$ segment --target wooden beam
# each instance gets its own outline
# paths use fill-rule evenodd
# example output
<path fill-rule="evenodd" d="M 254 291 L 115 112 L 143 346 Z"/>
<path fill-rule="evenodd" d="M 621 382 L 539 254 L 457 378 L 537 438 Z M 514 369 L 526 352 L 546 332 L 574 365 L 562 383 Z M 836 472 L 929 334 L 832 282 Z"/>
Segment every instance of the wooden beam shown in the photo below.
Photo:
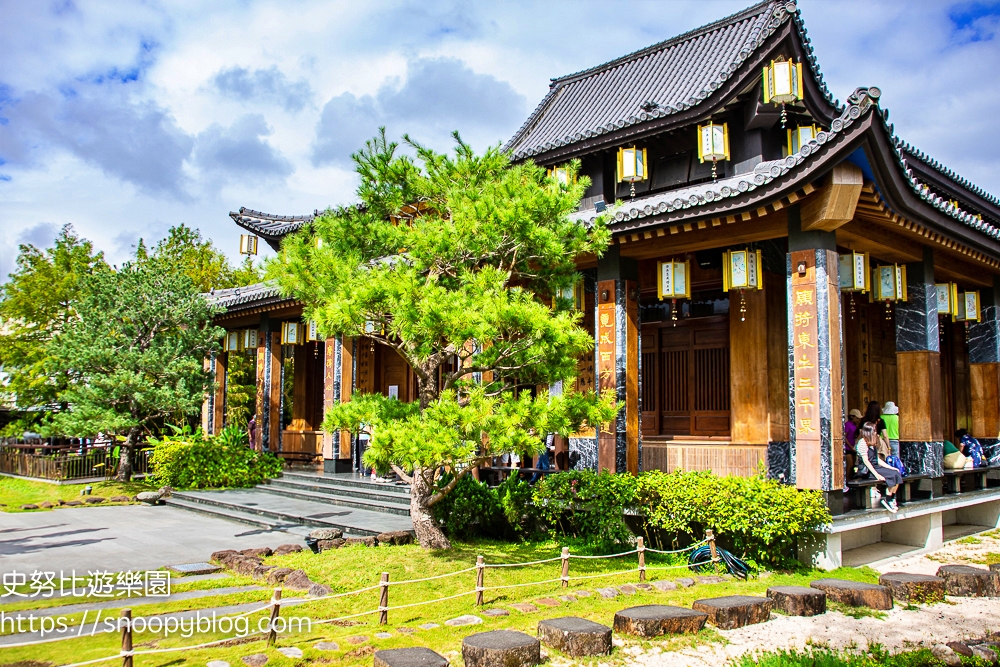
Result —
<path fill-rule="evenodd" d="M 863 175 L 860 168 L 850 163 L 845 162 L 835 166 L 819 194 L 802 205 L 801 225 L 802 231 L 833 231 L 853 219 L 863 185 Z"/>
<path fill-rule="evenodd" d="M 778 213 L 748 222 L 739 223 L 722 231 L 709 226 L 705 229 L 691 231 L 679 236 L 661 238 L 657 237 L 646 241 L 621 247 L 621 255 L 638 259 L 650 259 L 711 248 L 718 248 L 741 243 L 747 243 L 785 237 L 788 233 L 786 209 Z M 674 227 L 670 229 L 672 233 L 678 228 Z"/>

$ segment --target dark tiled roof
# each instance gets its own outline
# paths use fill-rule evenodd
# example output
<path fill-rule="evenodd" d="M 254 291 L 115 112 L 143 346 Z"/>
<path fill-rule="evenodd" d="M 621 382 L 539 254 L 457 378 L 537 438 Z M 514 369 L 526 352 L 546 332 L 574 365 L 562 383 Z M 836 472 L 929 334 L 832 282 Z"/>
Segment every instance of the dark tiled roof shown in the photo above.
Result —
<path fill-rule="evenodd" d="M 792 15 L 808 55 L 807 61 L 827 100 L 837 107 L 823 83 L 795 3 L 767 0 L 719 21 L 593 68 L 553 80 L 549 92 L 524 124 L 505 147 L 515 161 L 639 123 L 673 114 L 695 106 L 707 99 Z"/>
<path fill-rule="evenodd" d="M 908 155 L 902 150 L 903 142 L 893 135 L 891 126 L 886 121 L 887 113 L 878 109 L 877 103 L 882 91 L 875 87 L 857 89 L 838 118 L 833 121 L 829 130 L 819 132 L 814 140 L 803 146 L 799 152 L 784 158 L 760 163 L 751 172 L 637 198 L 630 202 L 624 202 L 614 215 L 613 225 L 692 208 L 691 216 L 697 216 L 699 207 L 731 197 L 736 197 L 783 178 L 808 164 L 819 151 L 820 147 L 848 128 L 865 114 L 876 112 L 896 149 L 894 157 L 912 190 L 928 204 L 973 229 L 995 240 L 1000 240 L 1000 228 L 935 194 L 913 174 L 906 164 Z M 597 214 L 593 209 L 573 214 L 589 224 L 596 218 Z"/>
<path fill-rule="evenodd" d="M 254 234 L 261 236 L 268 240 L 277 240 L 285 235 L 296 231 L 319 215 L 318 210 L 309 215 L 293 216 L 281 216 L 264 213 L 241 207 L 238 212 L 230 212 L 230 217 L 240 226 Z"/>
<path fill-rule="evenodd" d="M 286 300 L 280 293 L 276 285 L 268 282 L 263 282 L 247 286 L 215 290 L 203 294 L 204 298 L 212 305 L 228 311 L 268 304 Z"/>

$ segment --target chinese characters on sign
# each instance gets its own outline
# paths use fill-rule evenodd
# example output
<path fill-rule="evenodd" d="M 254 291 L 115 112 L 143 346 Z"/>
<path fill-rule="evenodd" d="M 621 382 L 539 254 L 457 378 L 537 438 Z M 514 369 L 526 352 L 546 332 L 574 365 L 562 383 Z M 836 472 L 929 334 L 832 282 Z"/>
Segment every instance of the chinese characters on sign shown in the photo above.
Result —
<path fill-rule="evenodd" d="M 61 596 L 95 598 L 136 597 L 166 597 L 170 595 L 170 571 L 127 571 L 116 573 L 97 570 L 78 575 L 75 569 L 69 572 L 37 571 L 29 573 L 13 571 L 2 574 L 0 598 L 28 598 Z"/>
<path fill-rule="evenodd" d="M 804 273 L 794 270 L 791 275 L 790 314 L 791 343 L 793 356 L 791 386 L 793 399 L 796 452 L 796 481 L 798 488 L 818 488 L 821 453 L 819 357 L 818 302 L 816 287 L 815 251 L 800 251 L 793 254 L 792 266 L 807 265 Z"/>
<path fill-rule="evenodd" d="M 598 284 L 598 299 L 596 332 L 598 340 L 597 379 L 598 391 L 615 390 L 617 386 L 616 359 L 616 320 L 615 281 L 603 281 Z M 615 472 L 615 457 L 616 447 L 614 427 L 610 423 L 599 430 L 598 441 L 599 468 L 607 468 Z"/>

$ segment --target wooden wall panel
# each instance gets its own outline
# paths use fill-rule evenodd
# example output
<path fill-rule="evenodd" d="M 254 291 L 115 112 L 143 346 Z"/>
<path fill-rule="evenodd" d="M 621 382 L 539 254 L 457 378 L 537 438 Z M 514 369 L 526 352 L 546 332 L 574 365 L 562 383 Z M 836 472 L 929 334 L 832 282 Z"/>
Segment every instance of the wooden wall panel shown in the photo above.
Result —
<path fill-rule="evenodd" d="M 787 310 L 786 276 L 765 272 L 766 324 L 767 402 L 769 441 L 786 442 L 790 440 L 789 417 Z"/>
<path fill-rule="evenodd" d="M 897 352 L 897 368 L 899 388 L 900 441 L 935 441 L 942 440 L 944 435 L 940 406 L 941 398 L 941 377 L 939 353 L 927 351 Z"/>
<path fill-rule="evenodd" d="M 971 409 L 972 435 L 977 438 L 995 438 L 1000 437 L 1000 363 L 969 364 L 969 373 L 971 389 Z"/>
<path fill-rule="evenodd" d="M 639 454 L 639 366 L 638 362 L 639 346 L 638 311 L 638 284 L 634 281 L 625 281 L 625 302 L 626 362 L 625 377 L 626 413 L 625 417 L 626 437 L 626 467 L 629 472 L 637 476 L 640 467 Z"/>
<path fill-rule="evenodd" d="M 212 425 L 212 433 L 217 434 L 223 429 L 225 420 L 226 382 L 227 378 L 228 356 L 228 352 L 218 352 L 215 358 L 214 379 L 215 380 Z"/>
<path fill-rule="evenodd" d="M 710 470 L 721 476 L 755 476 L 766 460 L 767 445 L 716 445 L 671 443 L 667 444 L 643 442 L 643 470 L 662 470 L 666 472 L 673 472 L 677 470 L 692 471 L 701 471 Z"/>
<path fill-rule="evenodd" d="M 769 434 L 768 393 L 768 355 L 761 352 L 767 350 L 767 296 L 764 290 L 744 291 L 746 310 L 743 322 L 740 311 L 740 296 L 738 292 L 730 293 L 730 365 L 731 436 L 733 444 L 767 444 Z"/>
<path fill-rule="evenodd" d="M 354 373 L 354 349 L 355 339 L 348 337 L 344 337 L 341 350 L 341 393 L 340 398 L 341 402 L 350 402 L 353 393 Z M 339 459 L 351 459 L 351 434 L 346 430 L 339 433 Z"/>

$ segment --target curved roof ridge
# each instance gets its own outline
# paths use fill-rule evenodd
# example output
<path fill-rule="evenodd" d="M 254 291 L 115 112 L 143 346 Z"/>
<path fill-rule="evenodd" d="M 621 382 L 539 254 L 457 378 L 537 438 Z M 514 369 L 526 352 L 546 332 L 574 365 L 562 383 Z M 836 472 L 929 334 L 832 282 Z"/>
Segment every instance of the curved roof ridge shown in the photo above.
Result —
<path fill-rule="evenodd" d="M 940 173 L 964 189 L 993 204 L 1000 206 L 1000 198 L 967 179 L 915 146 L 893 134 L 898 150 L 910 157 L 916 159 Z M 891 131 L 893 124 L 886 125 Z"/>

